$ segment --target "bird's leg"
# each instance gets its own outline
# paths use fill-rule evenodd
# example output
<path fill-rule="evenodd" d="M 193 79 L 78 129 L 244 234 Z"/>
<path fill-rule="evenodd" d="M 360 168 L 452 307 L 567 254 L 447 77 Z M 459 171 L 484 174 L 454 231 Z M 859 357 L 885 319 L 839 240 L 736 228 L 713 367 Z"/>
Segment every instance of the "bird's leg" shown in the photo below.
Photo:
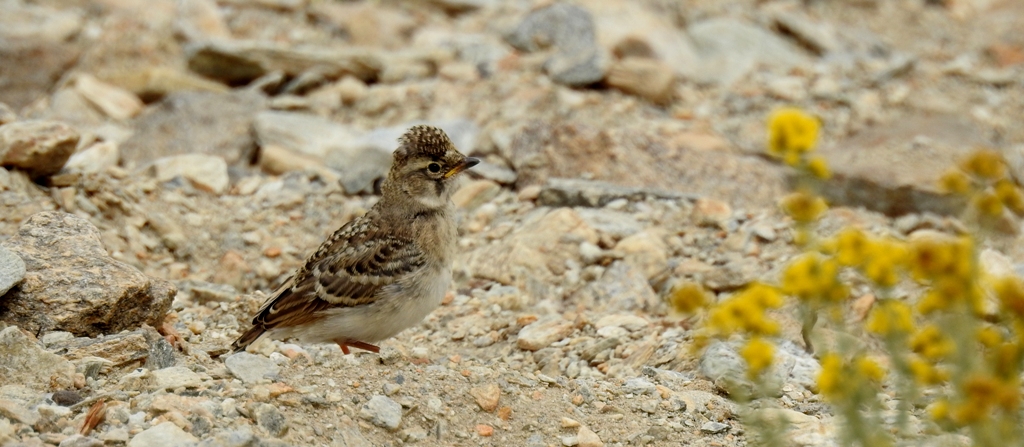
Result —
<path fill-rule="evenodd" d="M 349 347 L 357 348 L 375 353 L 379 353 L 380 349 L 379 347 L 371 344 L 359 341 L 345 340 L 334 340 L 339 346 L 344 354 L 348 355 L 350 352 Z"/>

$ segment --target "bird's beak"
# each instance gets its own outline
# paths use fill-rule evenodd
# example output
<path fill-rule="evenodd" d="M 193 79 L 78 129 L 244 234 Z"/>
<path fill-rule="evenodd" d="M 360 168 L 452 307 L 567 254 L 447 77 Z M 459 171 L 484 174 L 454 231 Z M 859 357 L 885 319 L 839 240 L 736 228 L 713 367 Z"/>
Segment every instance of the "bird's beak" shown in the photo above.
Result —
<path fill-rule="evenodd" d="M 478 164 L 481 161 L 477 158 L 471 157 L 467 157 L 460 163 L 454 167 L 444 174 L 443 178 L 447 179 L 453 176 Z"/>

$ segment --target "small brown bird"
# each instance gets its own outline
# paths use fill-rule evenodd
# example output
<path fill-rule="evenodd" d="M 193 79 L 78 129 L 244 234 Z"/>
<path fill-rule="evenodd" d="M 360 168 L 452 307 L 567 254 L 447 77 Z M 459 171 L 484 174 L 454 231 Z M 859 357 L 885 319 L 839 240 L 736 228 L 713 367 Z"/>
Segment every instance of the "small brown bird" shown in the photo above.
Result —
<path fill-rule="evenodd" d="M 377 352 L 379 348 L 371 343 L 386 339 L 417 323 L 440 304 L 451 282 L 451 268 L 456 249 L 457 235 L 452 197 L 457 185 L 458 174 L 477 164 L 480 160 L 462 155 L 441 129 L 420 125 L 411 128 L 399 140 L 400 146 L 394 153 L 392 166 L 381 187 L 382 197 L 366 214 L 345 224 L 321 245 L 308 259 L 266 302 L 252 320 L 253 325 L 231 345 L 235 352 L 243 350 L 265 333 L 276 339 L 293 338 L 306 343 L 337 343 L 346 355 L 351 347 Z"/>

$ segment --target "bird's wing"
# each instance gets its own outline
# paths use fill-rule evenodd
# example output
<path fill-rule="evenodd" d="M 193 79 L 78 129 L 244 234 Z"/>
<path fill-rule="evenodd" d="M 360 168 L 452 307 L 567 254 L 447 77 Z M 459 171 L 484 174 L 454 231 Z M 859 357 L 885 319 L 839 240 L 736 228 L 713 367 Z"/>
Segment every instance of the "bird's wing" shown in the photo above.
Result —
<path fill-rule="evenodd" d="M 380 289 L 397 281 L 404 276 L 422 267 L 425 262 L 423 253 L 411 238 L 390 235 L 369 225 L 360 218 L 344 226 L 328 239 L 297 273 L 268 300 L 254 318 L 252 323 L 267 329 L 282 326 L 293 326 L 317 319 L 320 311 L 331 308 L 360 306 L 374 302 Z"/>

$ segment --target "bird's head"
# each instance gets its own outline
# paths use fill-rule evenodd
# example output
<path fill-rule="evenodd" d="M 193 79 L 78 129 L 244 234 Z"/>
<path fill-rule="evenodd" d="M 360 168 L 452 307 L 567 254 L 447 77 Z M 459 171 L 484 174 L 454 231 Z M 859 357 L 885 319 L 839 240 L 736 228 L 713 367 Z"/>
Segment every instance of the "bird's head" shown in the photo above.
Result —
<path fill-rule="evenodd" d="M 391 170 L 381 187 L 384 195 L 396 195 L 406 199 L 411 199 L 428 209 L 442 208 L 448 204 L 452 195 L 457 187 L 458 174 L 478 164 L 480 159 L 465 156 L 457 150 L 445 132 L 438 128 L 424 125 L 412 126 L 399 140 L 400 146 L 394 152 Z"/>

